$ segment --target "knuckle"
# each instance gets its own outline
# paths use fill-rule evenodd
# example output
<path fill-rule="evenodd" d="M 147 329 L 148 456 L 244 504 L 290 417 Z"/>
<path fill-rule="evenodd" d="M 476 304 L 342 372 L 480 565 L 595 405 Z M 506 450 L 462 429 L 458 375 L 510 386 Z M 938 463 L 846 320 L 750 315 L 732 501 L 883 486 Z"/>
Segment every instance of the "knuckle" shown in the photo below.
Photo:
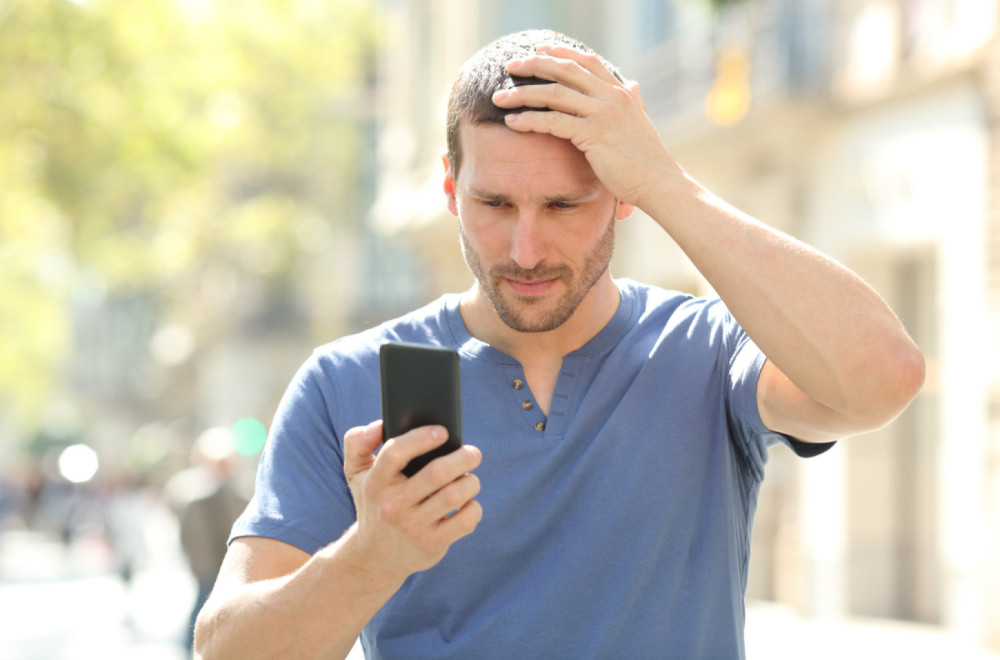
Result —
<path fill-rule="evenodd" d="M 398 529 L 402 535 L 407 538 L 419 538 L 419 529 L 416 522 L 412 519 L 405 519 L 399 523 Z"/>
<path fill-rule="evenodd" d="M 390 523 L 396 523 L 399 519 L 401 512 L 401 508 L 397 500 L 391 499 L 380 503 L 378 507 L 379 516 L 383 520 Z"/>
<path fill-rule="evenodd" d="M 445 507 L 450 511 L 456 510 L 461 507 L 464 502 L 468 499 L 457 487 L 453 486 L 440 491 L 440 498 Z"/>
<path fill-rule="evenodd" d="M 571 59 L 566 58 L 566 59 L 561 58 L 554 60 L 555 66 L 563 71 L 570 71 L 575 69 L 579 67 L 579 64 Z"/>
<path fill-rule="evenodd" d="M 617 100 L 624 101 L 631 101 L 635 97 L 635 93 L 627 88 L 619 86 L 611 87 L 611 92 Z"/>
<path fill-rule="evenodd" d="M 441 484 L 448 481 L 448 476 L 446 468 L 440 460 L 435 460 L 422 469 L 426 474 L 427 481 L 432 484 Z"/>
<path fill-rule="evenodd" d="M 404 464 L 400 454 L 401 452 L 399 439 L 393 438 L 388 440 L 384 443 L 377 459 L 386 464 L 395 471 L 401 470 Z"/>
<path fill-rule="evenodd" d="M 395 438 L 388 439 L 382 444 L 379 456 L 385 460 L 392 457 L 398 449 L 399 441 Z"/>

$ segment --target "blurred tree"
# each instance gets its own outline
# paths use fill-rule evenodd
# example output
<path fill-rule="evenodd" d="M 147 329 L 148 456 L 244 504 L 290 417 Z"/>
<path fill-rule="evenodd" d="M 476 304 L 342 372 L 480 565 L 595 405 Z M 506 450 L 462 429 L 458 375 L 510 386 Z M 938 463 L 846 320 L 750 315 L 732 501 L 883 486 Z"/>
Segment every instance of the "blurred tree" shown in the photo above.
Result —
<path fill-rule="evenodd" d="M 360 0 L 38 0 L 0 0 L 0 227 L 0 416 L 34 427 L 74 345 L 73 306 L 88 297 L 117 295 L 154 297 L 158 314 L 211 315 L 211 309 L 191 310 L 203 288 L 202 275 L 223 270 L 266 280 L 286 277 L 297 251 L 307 249 L 332 226 L 361 216 L 358 194 L 363 131 L 358 129 L 368 116 L 366 93 L 374 75 L 375 31 L 371 3 Z"/>
<path fill-rule="evenodd" d="M 746 2 L 746 0 L 708 0 L 708 2 L 716 12 L 720 11 L 727 7 L 735 5 Z"/>

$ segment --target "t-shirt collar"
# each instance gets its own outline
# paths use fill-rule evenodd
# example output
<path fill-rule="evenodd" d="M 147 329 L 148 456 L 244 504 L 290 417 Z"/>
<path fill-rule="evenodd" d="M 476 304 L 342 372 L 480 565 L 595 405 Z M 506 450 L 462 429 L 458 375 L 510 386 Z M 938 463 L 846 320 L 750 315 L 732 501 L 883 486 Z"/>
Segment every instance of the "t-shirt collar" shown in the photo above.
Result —
<path fill-rule="evenodd" d="M 620 292 L 620 303 L 613 317 L 594 337 L 583 346 L 567 355 L 566 358 L 589 358 L 602 354 L 615 346 L 620 338 L 636 321 L 636 291 L 634 285 L 630 280 L 614 280 Z M 514 359 L 491 346 L 471 336 L 462 319 L 460 310 L 461 294 L 455 293 L 445 295 L 442 312 L 443 324 L 451 334 L 454 346 L 465 356 L 475 359 L 483 359 L 496 364 L 506 364 L 517 363 Z"/>

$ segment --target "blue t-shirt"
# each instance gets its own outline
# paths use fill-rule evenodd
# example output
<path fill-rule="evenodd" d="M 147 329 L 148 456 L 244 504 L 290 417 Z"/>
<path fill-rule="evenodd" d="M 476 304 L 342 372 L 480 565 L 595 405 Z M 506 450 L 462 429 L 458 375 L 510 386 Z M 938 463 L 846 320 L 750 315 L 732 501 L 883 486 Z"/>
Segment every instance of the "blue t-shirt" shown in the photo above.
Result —
<path fill-rule="evenodd" d="M 369 658 L 743 658 L 744 606 L 752 521 L 769 445 L 787 439 L 766 429 L 757 414 L 756 383 L 765 358 L 721 303 L 620 280 L 621 304 L 613 319 L 585 346 L 564 357 L 547 419 L 535 403 L 519 362 L 469 335 L 460 316 L 458 295 L 449 295 L 409 315 L 319 348 L 297 374 L 281 403 L 260 465 L 255 496 L 231 535 L 275 537 L 311 553 L 338 539 L 355 520 L 354 504 L 342 473 L 344 432 L 380 418 L 378 348 L 388 340 L 446 345 L 460 350 L 465 442 L 481 448 L 482 521 L 474 533 L 456 542 L 437 566 L 411 576 L 365 628 L 361 639 Z"/>

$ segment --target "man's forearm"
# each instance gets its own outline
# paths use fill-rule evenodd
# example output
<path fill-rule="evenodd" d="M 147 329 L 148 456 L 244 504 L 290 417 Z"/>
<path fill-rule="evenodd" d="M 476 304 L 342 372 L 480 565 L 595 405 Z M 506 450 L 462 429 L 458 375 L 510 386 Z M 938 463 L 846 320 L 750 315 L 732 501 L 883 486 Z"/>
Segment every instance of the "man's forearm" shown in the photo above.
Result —
<path fill-rule="evenodd" d="M 289 575 L 254 581 L 228 584 L 222 579 L 199 617 L 196 634 L 196 656 L 205 660 L 236 658 L 345 658 L 364 626 L 401 585 L 401 581 L 382 575 L 371 575 L 361 558 L 354 558 L 352 548 L 353 528 L 342 539 L 322 550 Z"/>
<path fill-rule="evenodd" d="M 766 355 L 799 389 L 816 401 L 848 419 L 856 420 L 858 429 L 883 425 L 898 414 L 913 396 L 913 379 L 922 378 L 922 357 L 889 307 L 871 287 L 847 268 L 798 241 L 759 222 L 728 205 L 689 178 L 674 177 L 642 208 L 671 235 L 717 292 L 744 329 Z"/>

